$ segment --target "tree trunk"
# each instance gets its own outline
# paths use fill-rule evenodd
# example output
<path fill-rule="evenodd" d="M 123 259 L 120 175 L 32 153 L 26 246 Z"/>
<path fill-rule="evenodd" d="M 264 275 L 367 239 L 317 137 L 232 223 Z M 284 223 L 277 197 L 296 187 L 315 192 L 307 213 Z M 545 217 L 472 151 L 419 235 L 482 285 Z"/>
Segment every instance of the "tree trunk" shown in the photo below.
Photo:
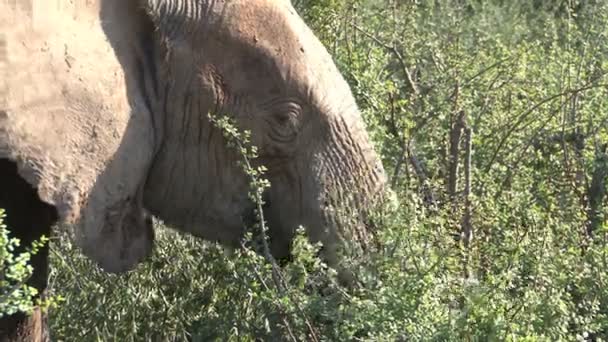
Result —
<path fill-rule="evenodd" d="M 606 145 L 596 150 L 595 167 L 589 187 L 587 191 L 587 195 L 589 204 L 587 215 L 587 227 L 586 232 L 589 239 L 593 238 L 594 234 L 602 225 L 605 218 L 604 208 L 603 204 L 605 200 L 607 190 L 606 187 L 606 178 L 608 178 L 608 145 Z"/>
<path fill-rule="evenodd" d="M 6 219 L 5 223 L 11 232 L 11 236 L 20 239 L 20 246 L 14 253 L 21 252 L 42 236 L 50 237 L 51 227 L 57 220 L 57 214 L 55 208 L 43 202 L 38 198 L 37 191 L 18 175 L 16 165 L 11 161 L 4 159 L 0 159 L 0 207 L 6 210 Z M 9 341 L 33 341 L 39 342 L 49 341 L 46 314 L 36 307 L 32 315 L 28 316 L 22 313 L 0 318 L 0 342 Z M 48 245 L 46 245 L 31 257 L 30 263 L 34 270 L 32 277 L 27 281 L 28 285 L 37 289 L 39 294 L 44 295 L 48 281 Z"/>
<path fill-rule="evenodd" d="M 464 163 L 465 179 L 464 192 L 465 208 L 461 230 L 461 237 L 465 247 L 468 249 L 473 238 L 472 215 L 471 190 L 471 165 L 472 143 L 472 132 L 471 128 L 467 126 L 465 129 L 465 138 L 464 142 L 465 146 L 465 159 Z"/>

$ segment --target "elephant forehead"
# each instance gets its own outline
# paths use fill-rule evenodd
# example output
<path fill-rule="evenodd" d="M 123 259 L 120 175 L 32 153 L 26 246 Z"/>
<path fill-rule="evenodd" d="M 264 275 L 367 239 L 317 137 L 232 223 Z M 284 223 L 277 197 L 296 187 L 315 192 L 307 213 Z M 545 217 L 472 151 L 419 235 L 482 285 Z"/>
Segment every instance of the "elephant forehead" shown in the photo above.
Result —
<path fill-rule="evenodd" d="M 280 52 L 284 54 L 297 51 L 301 52 L 300 48 L 302 48 L 300 40 L 303 27 L 300 19 L 291 6 L 283 2 L 267 1 L 256 1 L 243 5 L 234 3 L 227 22 L 227 27 L 237 40 L 256 48 L 265 48 L 273 52 Z"/>
<path fill-rule="evenodd" d="M 219 40 L 235 44 L 242 52 L 243 63 L 250 64 L 247 70 L 265 69 L 269 73 L 273 73 L 283 81 L 294 82 L 306 91 L 310 91 L 310 87 L 314 84 L 324 87 L 341 88 L 347 89 L 347 85 L 343 82 L 333 60 L 324 47 L 287 1 L 277 1 L 259 0 L 257 1 L 237 1 L 227 4 L 228 8 L 222 21 L 222 26 L 217 32 Z"/>

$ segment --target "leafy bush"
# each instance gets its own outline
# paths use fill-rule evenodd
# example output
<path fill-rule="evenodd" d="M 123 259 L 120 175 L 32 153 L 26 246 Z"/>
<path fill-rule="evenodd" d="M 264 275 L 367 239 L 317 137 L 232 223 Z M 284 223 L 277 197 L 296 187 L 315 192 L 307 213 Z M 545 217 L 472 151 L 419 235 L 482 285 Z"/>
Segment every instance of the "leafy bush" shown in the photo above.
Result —
<path fill-rule="evenodd" d="M 30 314 L 36 305 L 40 305 L 41 301 L 36 298 L 38 294 L 37 289 L 27 285 L 27 281 L 33 272 L 33 268 L 29 263 L 32 255 L 35 255 L 39 250 L 48 240 L 44 237 L 39 241 L 35 241 L 30 248 L 20 253 L 15 253 L 20 245 L 20 239 L 10 237 L 10 232 L 4 223 L 5 213 L 3 209 L 0 209 L 0 318 L 12 315 L 19 312 Z"/>
<path fill-rule="evenodd" d="M 364 255 L 349 256 L 345 262 L 353 266 L 359 284 L 348 290 L 336 283 L 336 274 L 315 257 L 318 246 L 311 246 L 301 234 L 295 244 L 295 260 L 280 270 L 251 243 L 234 252 L 166 229 L 158 222 L 158 245 L 151 261 L 130 274 L 121 276 L 104 274 L 78 253 L 64 232 L 53 245 L 53 288 L 67 298 L 65 304 L 52 312 L 52 330 L 58 340 L 108 339 L 127 340 L 277 340 L 518 340 L 543 341 L 566 340 L 608 340 L 608 236 L 606 186 L 608 174 L 608 26 L 608 4 L 600 1 L 485 1 L 473 0 L 371 1 L 301 0 L 294 3 L 331 52 L 354 92 L 390 178 L 398 204 L 377 212 L 373 220 L 380 243 Z M 254 190 L 264 186 L 262 170 L 248 168 L 257 180 Z M 264 227 L 255 228 L 249 240 L 258 239 Z M 247 138 L 232 131 L 233 138 Z M 256 152 L 245 148 L 242 154 Z"/>

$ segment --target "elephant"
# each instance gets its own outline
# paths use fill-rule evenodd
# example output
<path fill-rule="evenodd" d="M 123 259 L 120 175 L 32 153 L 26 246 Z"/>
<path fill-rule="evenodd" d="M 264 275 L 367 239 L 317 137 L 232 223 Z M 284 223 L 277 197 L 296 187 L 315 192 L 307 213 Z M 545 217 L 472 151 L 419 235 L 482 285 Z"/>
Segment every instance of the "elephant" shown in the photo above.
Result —
<path fill-rule="evenodd" d="M 73 227 L 75 241 L 84 254 L 109 273 L 129 272 L 152 252 L 154 241 L 153 216 L 162 220 L 171 227 L 229 247 L 238 247 L 256 207 L 248 195 L 251 181 L 238 162 L 243 158 L 209 116 L 230 118 L 238 130 L 250 132 L 250 141 L 259 151 L 252 163 L 265 166 L 270 187 L 264 191 L 264 213 L 269 232 L 271 254 L 277 258 L 289 257 L 291 241 L 298 227 L 303 226 L 311 240 L 323 243 L 322 255 L 332 267 L 340 267 L 339 249 L 345 242 L 369 240 L 364 217 L 386 192 L 386 176 L 350 88 L 326 49 L 287 0 L 103 0 L 69 1 L 21 0 L 0 3 L 0 184 L 2 191 L 0 206 L 5 208 L 14 234 L 26 243 L 52 233 L 51 226 L 60 221 Z M 0 319 L 0 336 L 29 336 L 42 341 L 45 328 L 27 317 Z M 46 287 L 47 249 L 33 262 L 36 274 L 30 283 L 42 293 Z"/>

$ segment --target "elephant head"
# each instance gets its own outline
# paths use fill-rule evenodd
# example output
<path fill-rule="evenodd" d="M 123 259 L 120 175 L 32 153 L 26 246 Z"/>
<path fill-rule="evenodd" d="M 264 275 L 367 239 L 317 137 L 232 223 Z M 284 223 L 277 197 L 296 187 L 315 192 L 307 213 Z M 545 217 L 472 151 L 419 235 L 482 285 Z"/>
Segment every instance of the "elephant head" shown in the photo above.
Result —
<path fill-rule="evenodd" d="M 64 85 L 54 92 L 61 98 L 52 114 L 14 102 L 0 132 L 0 156 L 16 160 L 31 183 L 37 185 L 42 198 L 57 207 L 63 220 L 77 223 L 76 234 L 83 251 L 111 272 L 129 270 L 149 253 L 154 238 L 148 212 L 175 228 L 226 245 L 237 245 L 255 205 L 248 197 L 249 179 L 237 162 L 243 157 L 228 145 L 222 131 L 208 116 L 230 117 L 239 129 L 249 131 L 260 156 L 251 162 L 266 166 L 270 188 L 266 190 L 264 211 L 270 231 L 272 253 L 278 257 L 285 256 L 297 227 L 303 225 L 312 240 L 323 242 L 329 263 L 337 263 L 335 247 L 347 239 L 365 239 L 359 235 L 366 232 L 346 222 L 338 212 L 349 211 L 359 215 L 379 197 L 385 185 L 384 171 L 370 141 L 351 91 L 326 50 L 286 0 L 102 0 L 94 6 L 84 5 L 67 25 L 54 20 L 58 32 L 46 41 L 65 42 L 65 49 L 74 53 L 71 69 L 57 72 L 56 54 L 46 58 L 60 84 L 54 83 L 51 76 L 21 81 L 27 83 L 45 82 L 52 87 Z M 44 118 L 45 128 L 39 128 L 33 113 Z M 102 30 L 97 29 L 94 10 L 98 10 Z M 87 28 L 88 35 L 73 32 Z"/>

